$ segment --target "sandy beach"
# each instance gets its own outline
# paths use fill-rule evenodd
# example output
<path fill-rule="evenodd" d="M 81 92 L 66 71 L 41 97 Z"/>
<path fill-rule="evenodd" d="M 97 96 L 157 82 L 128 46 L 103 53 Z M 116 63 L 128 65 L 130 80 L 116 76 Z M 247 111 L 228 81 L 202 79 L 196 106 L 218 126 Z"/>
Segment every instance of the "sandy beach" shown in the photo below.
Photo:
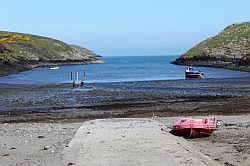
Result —
<path fill-rule="evenodd" d="M 61 152 L 67 145 L 70 141 L 74 134 L 78 129 L 81 125 L 81 123 L 67 123 L 63 124 L 57 123 L 14 123 L 10 124 L 6 123 L 0 125 L 0 143 L 0 153 L 1 157 L 0 159 L 1 165 L 24 165 L 22 166 L 31 165 L 61 165 Z"/>
<path fill-rule="evenodd" d="M 187 143 L 193 148 L 220 164 L 225 165 L 248 165 L 250 157 L 250 113 L 250 78 L 235 78 L 233 79 L 215 79 L 193 80 L 157 81 L 87 84 L 82 88 L 73 88 L 67 84 L 43 85 L 13 85 L 1 84 L 0 87 L 0 147 L 1 162 L 5 165 L 52 165 L 62 165 L 62 153 L 81 125 L 88 120 L 96 119 L 119 118 L 151 118 L 166 126 L 169 131 L 174 123 L 178 118 L 185 116 L 199 117 L 214 115 L 222 121 L 222 125 L 209 138 L 187 139 L 182 138 L 182 141 Z"/>
<path fill-rule="evenodd" d="M 0 153 L 1 157 L 0 162 L 4 165 L 52 165 L 60 165 L 63 163 L 62 156 L 63 149 L 66 148 L 71 139 L 73 138 L 75 133 L 82 124 L 82 123 L 77 123 L 8 123 L 0 124 L 0 143 L 1 148 Z M 250 114 L 242 116 L 217 116 L 218 119 L 222 120 L 222 125 L 214 132 L 212 136 L 205 138 L 187 139 L 181 138 L 182 143 L 186 143 L 194 149 L 204 154 L 213 160 L 223 165 L 240 165 L 245 166 L 249 165 L 250 153 Z M 172 125 L 179 117 L 152 117 L 152 119 L 164 124 L 168 131 L 171 129 Z"/>

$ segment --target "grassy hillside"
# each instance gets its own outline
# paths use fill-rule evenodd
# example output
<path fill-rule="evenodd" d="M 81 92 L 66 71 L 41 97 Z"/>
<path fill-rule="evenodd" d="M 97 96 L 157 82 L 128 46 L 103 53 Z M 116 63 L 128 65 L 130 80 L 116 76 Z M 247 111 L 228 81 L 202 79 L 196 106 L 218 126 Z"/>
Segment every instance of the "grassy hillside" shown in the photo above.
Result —
<path fill-rule="evenodd" d="M 250 43 L 250 22 L 243 22 L 245 23 L 234 24 L 227 27 L 220 33 L 214 37 L 209 38 L 206 40 L 200 43 L 185 53 L 185 54 L 190 57 L 208 55 L 210 53 L 212 57 L 213 55 L 212 53 L 214 48 L 223 47 L 225 48 L 236 47 L 244 49 L 241 51 L 245 51 L 244 47 L 248 48 L 248 52 L 249 51 Z"/>
<path fill-rule="evenodd" d="M 0 31 L 0 75 L 5 75 L 11 73 L 29 69 L 36 66 L 47 65 L 44 63 L 68 63 L 72 62 L 87 63 L 93 63 L 97 62 L 96 54 L 89 50 L 79 47 L 69 45 L 61 41 L 50 38 L 35 35 L 10 32 Z"/>
<path fill-rule="evenodd" d="M 58 40 L 53 39 L 34 35 L 22 34 L 18 33 L 2 32 L 0 30 L 0 44 L 4 46 L 6 48 L 8 48 L 8 51 L 3 51 L 0 55 L 1 61 L 4 60 L 4 61 L 9 59 L 36 60 L 48 60 L 56 58 L 56 59 L 60 59 L 60 54 L 63 52 L 71 51 L 72 49 L 69 45 L 65 43 Z"/>
<path fill-rule="evenodd" d="M 213 37 L 207 39 L 198 44 L 194 47 L 189 50 L 185 53 L 178 59 L 176 60 L 175 64 L 183 64 L 196 65 L 207 66 L 222 67 L 236 69 L 245 70 L 249 71 L 250 59 L 250 22 L 244 22 L 242 23 L 233 24 L 227 27 L 221 32 L 217 35 Z M 225 62 L 228 62 L 226 67 Z"/>

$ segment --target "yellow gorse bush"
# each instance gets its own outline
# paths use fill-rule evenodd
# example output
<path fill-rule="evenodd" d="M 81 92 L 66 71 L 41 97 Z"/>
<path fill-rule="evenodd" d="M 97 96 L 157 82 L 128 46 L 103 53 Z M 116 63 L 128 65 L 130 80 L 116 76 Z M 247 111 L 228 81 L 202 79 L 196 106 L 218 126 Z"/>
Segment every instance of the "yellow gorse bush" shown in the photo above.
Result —
<path fill-rule="evenodd" d="M 31 39 L 31 37 L 27 35 L 9 34 L 11 33 L 0 33 L 0 43 L 2 43 L 6 42 L 11 43 L 19 41 L 30 41 Z"/>

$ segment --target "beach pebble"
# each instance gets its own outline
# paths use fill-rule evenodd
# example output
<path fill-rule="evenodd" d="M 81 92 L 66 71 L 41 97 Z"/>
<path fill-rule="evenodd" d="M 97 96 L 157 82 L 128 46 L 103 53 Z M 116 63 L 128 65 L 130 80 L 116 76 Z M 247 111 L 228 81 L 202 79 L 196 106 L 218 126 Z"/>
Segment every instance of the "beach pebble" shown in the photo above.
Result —
<path fill-rule="evenodd" d="M 44 146 L 42 150 L 47 150 L 51 147 L 48 146 Z"/>
<path fill-rule="evenodd" d="M 234 165 L 228 162 L 223 163 L 227 166 L 234 166 Z"/>

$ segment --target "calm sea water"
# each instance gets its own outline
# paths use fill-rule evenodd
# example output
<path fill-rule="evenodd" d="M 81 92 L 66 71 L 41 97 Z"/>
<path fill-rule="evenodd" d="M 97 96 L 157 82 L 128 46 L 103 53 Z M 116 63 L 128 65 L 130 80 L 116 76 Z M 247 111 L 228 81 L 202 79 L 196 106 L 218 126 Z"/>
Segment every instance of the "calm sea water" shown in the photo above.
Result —
<path fill-rule="evenodd" d="M 79 76 L 81 80 L 83 77 L 83 73 L 86 72 L 87 80 L 85 81 L 89 83 L 106 82 L 113 82 L 132 81 L 155 80 L 166 80 L 181 79 L 185 79 L 184 75 L 184 71 L 187 66 L 178 66 L 169 63 L 179 56 L 116 56 L 109 57 L 104 57 L 103 59 L 106 63 L 102 64 L 82 65 L 60 66 L 59 70 L 51 70 L 47 67 L 35 68 L 35 69 L 17 74 L 13 74 L 5 77 L 0 77 L 0 83 L 26 84 L 29 83 L 35 84 L 52 83 L 69 83 L 71 79 L 71 72 L 75 73 L 76 72 L 80 72 Z M 195 68 L 204 72 L 207 78 L 222 78 L 245 77 L 249 77 L 250 73 L 222 69 L 199 67 Z M 72 75 L 75 77 L 75 74 Z"/>

